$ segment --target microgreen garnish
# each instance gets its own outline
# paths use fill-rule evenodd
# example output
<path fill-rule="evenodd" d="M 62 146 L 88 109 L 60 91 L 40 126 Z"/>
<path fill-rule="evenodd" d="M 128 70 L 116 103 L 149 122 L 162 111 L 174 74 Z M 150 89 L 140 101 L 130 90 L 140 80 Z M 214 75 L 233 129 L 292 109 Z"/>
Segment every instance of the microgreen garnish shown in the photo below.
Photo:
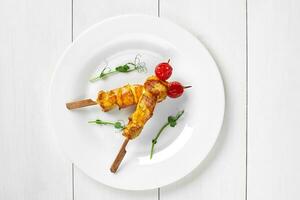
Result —
<path fill-rule="evenodd" d="M 95 77 L 90 79 L 90 82 L 94 82 L 101 79 L 104 79 L 113 74 L 118 73 L 128 73 L 134 71 L 142 72 L 146 72 L 147 70 L 147 69 L 144 62 L 141 62 L 140 57 L 142 56 L 139 54 L 135 56 L 134 62 L 129 62 L 123 65 L 118 66 L 112 69 L 108 67 L 105 67 L 98 76 Z"/>
<path fill-rule="evenodd" d="M 122 129 L 120 130 L 124 129 L 125 126 L 119 121 L 115 122 L 104 121 L 99 119 L 97 119 L 93 121 L 89 121 L 88 123 L 92 123 L 102 125 L 110 125 L 114 126 L 114 128 L 118 129 Z"/>
<path fill-rule="evenodd" d="M 155 138 L 152 139 L 152 144 L 150 154 L 150 159 L 152 159 L 154 151 L 154 147 L 157 142 L 158 139 L 161 134 L 165 128 L 169 126 L 171 127 L 175 127 L 177 124 L 177 120 L 184 114 L 184 110 L 181 111 L 176 114 L 176 116 L 169 116 L 168 118 L 168 122 L 165 123 L 159 131 L 155 137 Z"/>

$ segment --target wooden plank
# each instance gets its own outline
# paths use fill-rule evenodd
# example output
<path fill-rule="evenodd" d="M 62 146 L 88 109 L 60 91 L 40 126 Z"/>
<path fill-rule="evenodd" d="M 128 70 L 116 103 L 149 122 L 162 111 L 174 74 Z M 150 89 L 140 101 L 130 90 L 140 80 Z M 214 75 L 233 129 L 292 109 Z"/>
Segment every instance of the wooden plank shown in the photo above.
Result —
<path fill-rule="evenodd" d="M 144 14 L 157 16 L 158 12 L 158 1 L 152 0 L 142 0 L 144 1 L 136 0 L 128 0 L 124 1 L 120 0 L 74 0 L 74 35 L 78 37 L 78 34 L 86 29 L 92 25 L 101 21 L 107 18 L 120 15 L 133 14 Z"/>
<path fill-rule="evenodd" d="M 47 94 L 51 76 L 57 60 L 64 49 L 71 42 L 70 27 L 71 8 L 69 1 L 54 0 L 50 1 L 44 0 L 1 0 L 0 5 L 0 22 L 1 26 L 0 37 L 0 89 L 1 93 L 0 104 L 0 186 L 0 199 L 50 199 L 72 199 L 71 182 L 71 163 L 64 161 L 54 141 L 53 135 L 50 133 L 46 115 L 47 107 Z"/>
<path fill-rule="evenodd" d="M 74 0 L 74 35 L 75 37 L 88 27 L 109 17 L 124 14 L 145 14 L 157 16 L 157 12 L 158 8 L 157 6 L 158 2 L 151 0 L 129 0 L 125 1 L 119 0 L 100 0 L 102 1 L 94 0 Z M 87 176 L 75 167 L 74 172 L 74 193 L 75 199 L 79 200 L 100 199 L 102 200 L 107 199 L 113 199 L 115 200 L 120 199 L 124 200 L 129 199 L 146 200 L 150 199 L 152 200 L 157 199 L 158 195 L 157 190 L 153 190 L 144 192 L 131 192 L 114 189 L 103 185 L 93 180 Z"/>
<path fill-rule="evenodd" d="M 119 200 L 117 199 L 124 200 L 128 199 L 133 200 L 156 200 L 158 196 L 157 189 L 144 191 L 127 191 L 115 189 L 104 185 L 99 183 L 96 181 L 88 177 L 79 169 L 78 170 L 75 166 L 74 188 L 74 196 L 76 200 L 92 200 L 97 199 L 106 200 Z"/>
<path fill-rule="evenodd" d="M 178 23 L 190 31 L 202 41 L 209 49 L 216 61 L 223 77 L 226 91 L 226 110 L 223 128 L 216 144 L 214 148 L 204 163 L 188 176 L 176 183 L 161 189 L 161 200 L 188 199 L 214 199 L 225 200 L 223 199 L 238 200 L 245 199 L 246 155 L 246 128 L 245 124 L 246 120 L 246 53 L 245 49 L 246 35 L 246 1 L 234 0 L 221 1 L 215 0 L 208 1 L 188 0 L 184 1 L 176 0 L 161 0 L 161 17 L 167 18 Z"/>
<path fill-rule="evenodd" d="M 283 199 L 288 200 L 300 198 L 299 190 L 300 184 L 300 159 L 299 154 L 300 148 L 299 143 L 300 137 L 299 133 L 300 127 L 299 119 L 300 107 L 300 78 L 300 62 L 299 58 L 300 48 L 300 25 L 299 21 L 300 17 L 300 2 L 296 0 L 267 0 L 263 1 L 255 0 L 248 0 L 249 9 L 248 13 L 249 19 L 249 131 L 248 190 L 248 199 L 266 199 L 279 200 Z"/>

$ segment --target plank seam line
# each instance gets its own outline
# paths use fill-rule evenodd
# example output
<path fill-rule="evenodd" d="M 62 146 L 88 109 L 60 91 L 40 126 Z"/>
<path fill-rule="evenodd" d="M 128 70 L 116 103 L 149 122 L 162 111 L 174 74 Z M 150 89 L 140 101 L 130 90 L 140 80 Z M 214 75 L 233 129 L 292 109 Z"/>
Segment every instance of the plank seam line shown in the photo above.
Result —
<path fill-rule="evenodd" d="M 160 200 L 160 188 L 158 188 L 158 200 Z"/>
<path fill-rule="evenodd" d="M 158 4 L 157 9 L 157 14 L 159 18 L 160 16 L 160 0 L 157 1 Z M 158 200 L 162 199 L 159 197 L 161 197 L 160 194 L 160 188 L 158 188 L 157 191 L 157 196 Z"/>
<path fill-rule="evenodd" d="M 72 43 L 74 39 L 73 28 L 73 15 L 74 17 L 73 12 L 73 0 L 71 0 L 71 39 Z"/>
<path fill-rule="evenodd" d="M 158 7 L 157 14 L 158 12 L 158 17 L 160 17 L 160 0 L 158 0 Z"/>
<path fill-rule="evenodd" d="M 160 17 L 160 0 L 157 0 L 157 16 Z M 160 200 L 160 188 L 157 188 L 157 200 Z"/>
<path fill-rule="evenodd" d="M 244 0 L 246 1 L 246 17 L 245 15 L 246 21 L 246 41 L 246 61 L 246 112 L 246 125 L 245 123 L 246 129 L 246 150 L 245 165 L 246 163 L 245 170 L 246 174 L 245 175 L 245 200 L 249 199 L 248 198 L 248 91 L 249 87 L 248 82 L 248 0 Z"/>
<path fill-rule="evenodd" d="M 74 194 L 75 193 L 74 190 L 74 163 L 72 163 L 72 200 L 74 200 L 75 199 Z"/>
<path fill-rule="evenodd" d="M 74 39 L 74 33 L 73 22 L 74 20 L 73 21 L 74 17 L 73 11 L 74 5 L 73 7 L 74 3 L 73 0 L 71 0 L 71 43 L 73 43 Z M 71 171 L 72 175 L 72 200 L 76 199 L 75 198 L 75 192 L 74 187 L 75 189 L 74 178 L 74 163 L 72 163 L 72 173 Z"/>

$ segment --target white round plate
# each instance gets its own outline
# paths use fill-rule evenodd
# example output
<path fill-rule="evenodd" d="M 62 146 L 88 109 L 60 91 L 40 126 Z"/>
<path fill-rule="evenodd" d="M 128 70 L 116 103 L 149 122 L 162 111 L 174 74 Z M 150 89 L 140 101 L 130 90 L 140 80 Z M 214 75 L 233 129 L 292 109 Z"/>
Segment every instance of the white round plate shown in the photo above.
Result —
<path fill-rule="evenodd" d="M 155 17 L 138 15 L 111 18 L 91 27 L 69 46 L 59 61 L 51 84 L 49 102 L 49 119 L 54 132 L 63 151 L 72 162 L 89 176 L 106 185 L 117 188 L 129 190 L 145 190 L 164 186 L 180 179 L 196 168 L 209 152 L 216 140 L 222 124 L 225 105 L 223 83 L 215 62 L 205 47 L 191 34 L 177 25 L 166 20 Z M 65 103 L 75 100 L 90 98 L 95 99 L 99 90 L 107 90 L 119 87 L 129 83 L 143 83 L 147 76 L 154 74 L 154 69 L 157 64 L 169 60 L 173 68 L 173 74 L 169 81 L 176 80 L 186 85 L 192 85 L 192 87 L 184 92 L 183 96 L 177 99 L 168 99 L 157 105 L 153 116 L 148 122 L 139 137 L 129 142 L 126 155 L 117 173 L 113 174 L 109 169 L 124 139 L 121 133 L 117 131 L 112 127 L 89 124 L 88 121 L 98 118 L 104 120 L 122 120 L 126 123 L 129 115 L 134 111 L 133 107 L 121 110 L 116 109 L 110 112 L 104 113 L 98 106 L 94 106 L 71 111 L 66 109 Z M 91 84 L 89 79 L 101 71 L 106 65 L 113 67 L 133 61 L 137 54 L 141 55 L 140 60 L 146 63 L 148 73 L 131 72 L 127 74 L 116 74 Z M 150 161 L 149 156 L 152 139 L 167 120 L 168 115 L 174 115 L 181 110 L 186 111 L 175 128 L 168 127 L 160 137 L 155 147 L 154 157 Z"/>

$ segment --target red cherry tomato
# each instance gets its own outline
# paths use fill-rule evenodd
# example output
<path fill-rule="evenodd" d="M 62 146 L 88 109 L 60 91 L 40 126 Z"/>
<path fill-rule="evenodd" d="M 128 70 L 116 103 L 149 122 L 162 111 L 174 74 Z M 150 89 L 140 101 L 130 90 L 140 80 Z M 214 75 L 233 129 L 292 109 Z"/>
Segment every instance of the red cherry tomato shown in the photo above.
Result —
<path fill-rule="evenodd" d="M 156 76 L 161 80 L 165 81 L 166 80 L 172 75 L 172 71 L 173 69 L 169 63 L 168 62 L 166 63 L 161 63 L 156 66 L 155 71 Z"/>
<path fill-rule="evenodd" d="M 168 85 L 168 89 L 167 94 L 170 98 L 175 98 L 179 97 L 183 94 L 184 90 L 184 88 L 181 83 L 180 83 L 176 81 L 172 82 L 171 81 Z"/>

